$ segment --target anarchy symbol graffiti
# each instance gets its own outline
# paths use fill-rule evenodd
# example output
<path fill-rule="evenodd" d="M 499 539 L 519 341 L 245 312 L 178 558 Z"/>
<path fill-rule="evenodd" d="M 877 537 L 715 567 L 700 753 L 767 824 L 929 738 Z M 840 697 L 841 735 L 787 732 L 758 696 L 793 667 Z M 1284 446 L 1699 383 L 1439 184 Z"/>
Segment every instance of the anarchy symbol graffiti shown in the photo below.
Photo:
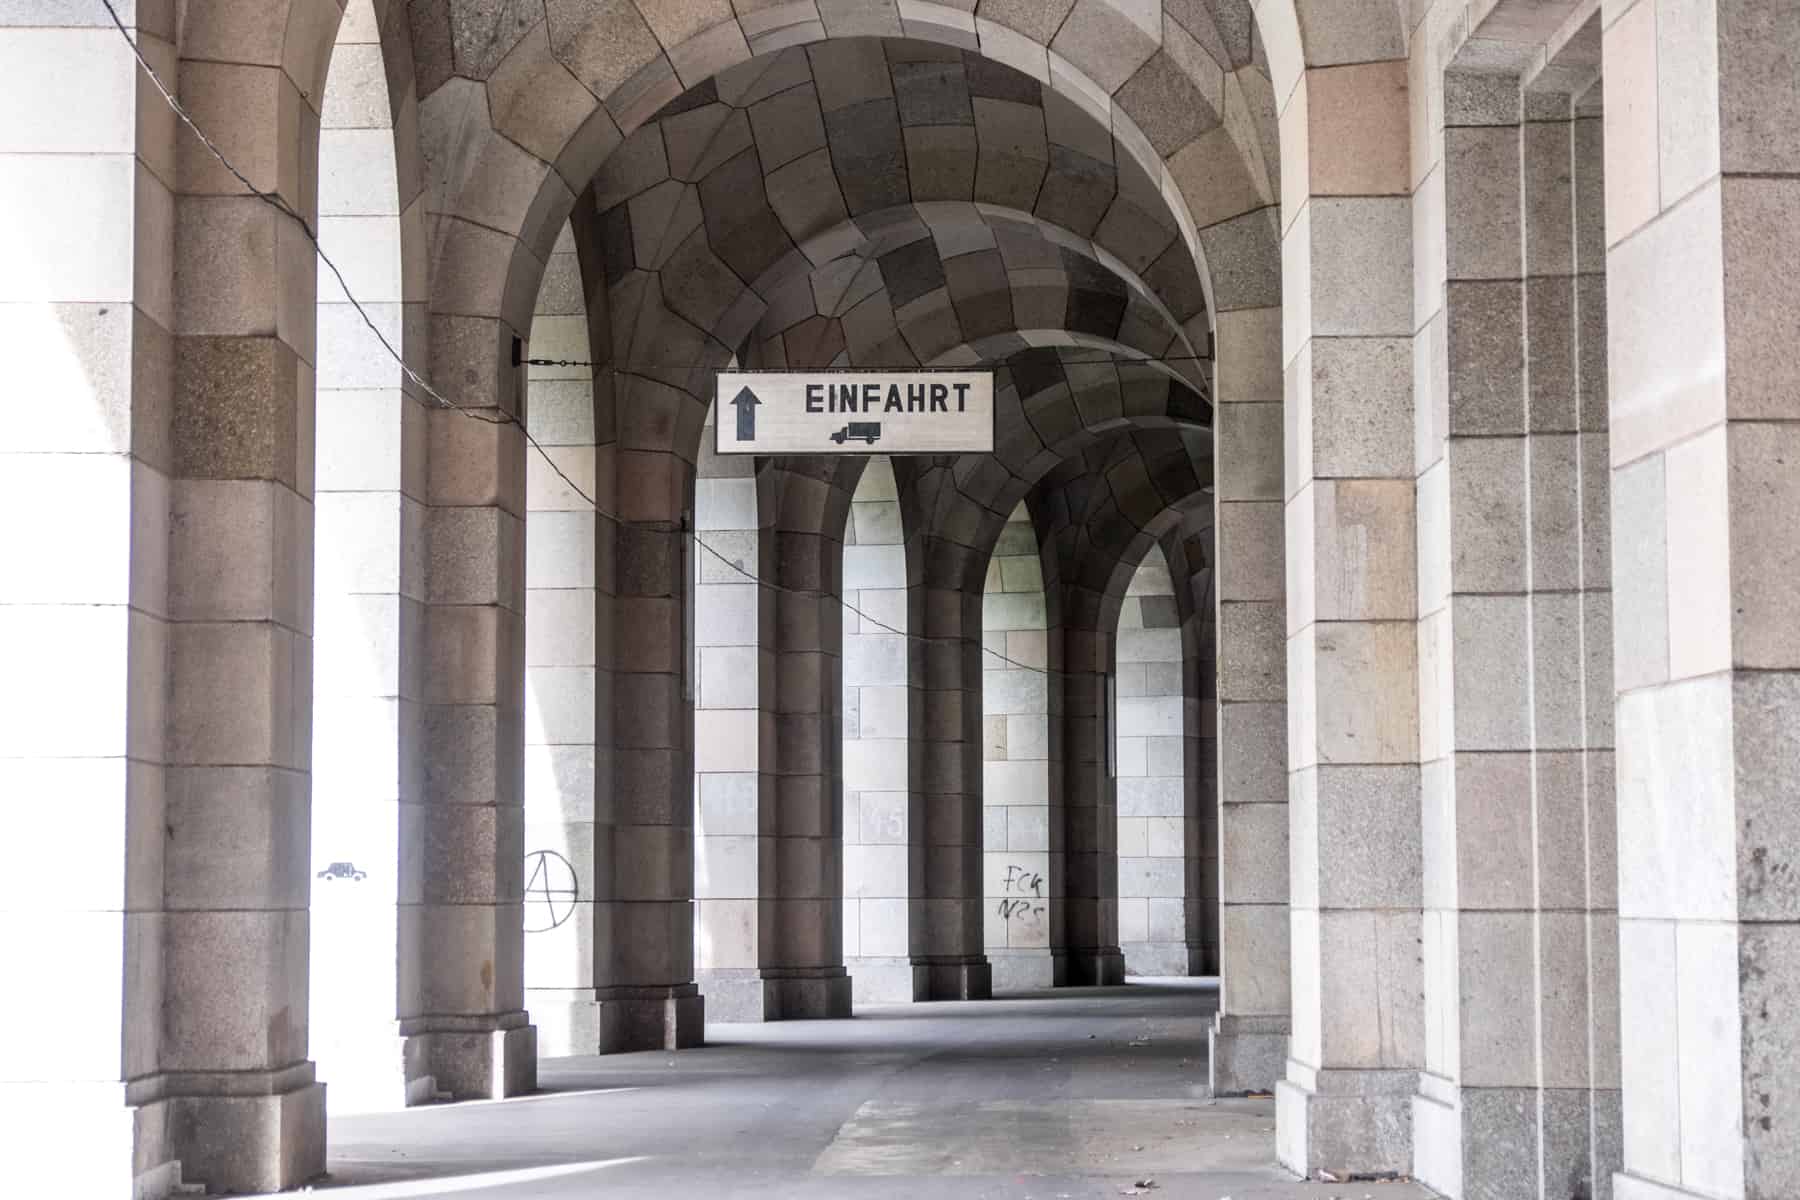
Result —
<path fill-rule="evenodd" d="M 540 850 L 526 855 L 526 882 L 524 892 L 524 930 L 528 933 L 545 932 L 559 927 L 573 915 L 579 892 L 578 883 L 573 867 L 566 858 L 554 851 Z"/>

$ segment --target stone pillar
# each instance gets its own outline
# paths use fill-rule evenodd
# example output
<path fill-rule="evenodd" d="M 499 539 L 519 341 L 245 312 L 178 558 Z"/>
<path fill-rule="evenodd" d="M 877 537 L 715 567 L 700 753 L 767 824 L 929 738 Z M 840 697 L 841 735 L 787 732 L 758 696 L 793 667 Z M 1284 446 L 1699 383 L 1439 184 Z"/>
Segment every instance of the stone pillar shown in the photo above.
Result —
<path fill-rule="evenodd" d="M 908 825 L 912 855 L 908 877 L 922 882 L 909 904 L 912 963 L 926 970 L 926 996 L 932 999 L 979 999 L 991 995 L 991 968 L 983 954 L 980 748 L 981 596 L 967 587 L 967 546 L 938 537 L 920 534 L 916 547 L 909 543 L 909 562 L 918 562 L 919 580 L 909 564 L 907 629 L 919 632 L 908 644 L 909 676 L 908 714 L 909 748 L 918 757 L 911 775 Z"/>
<path fill-rule="evenodd" d="M 407 393 L 401 367 L 368 328 L 323 262 L 319 262 L 315 509 L 316 514 L 309 997 L 311 1045 L 336 1112 L 391 1108 L 435 1097 L 427 1079 L 409 1089 L 397 1023 L 400 830 L 415 826 L 420 806 L 418 746 L 422 672 L 416 649 L 423 623 L 424 397 Z M 320 135 L 320 244 L 348 272 L 362 308 L 395 347 L 419 350 L 423 303 L 408 304 L 403 283 L 401 193 L 396 184 L 394 139 L 379 36 L 369 0 L 349 5 L 331 56 Z"/>
<path fill-rule="evenodd" d="M 1612 847 L 1609 603 L 1605 562 L 1605 379 L 1586 346 L 1604 342 L 1603 277 L 1576 278 L 1596 268 L 1599 133 L 1592 113 L 1577 122 L 1560 68 L 1528 90 L 1482 46 L 1473 71 L 1454 65 L 1446 76 L 1443 156 L 1422 185 L 1420 205 L 1446 222 L 1445 259 L 1420 264 L 1434 307 L 1427 326 L 1444 337 L 1446 378 L 1422 381 L 1421 393 L 1443 401 L 1419 407 L 1422 644 L 1430 647 L 1421 678 L 1424 817 L 1426 1063 L 1414 1105 L 1416 1175 L 1451 1196 L 1560 1195 L 1577 1179 L 1602 1192 L 1617 1154 L 1615 941 L 1607 867 Z"/>
<path fill-rule="evenodd" d="M 1603 1198 L 1622 1154 L 1620 1126 L 1616 791 L 1615 787 L 1608 402 L 1602 87 L 1586 69 L 1572 92 L 1560 72 L 1546 71 L 1527 92 L 1523 150 L 1525 210 L 1529 541 L 1531 584 L 1534 824 L 1537 830 L 1536 1051 L 1543 1194 L 1554 1197 L 1564 1180 L 1576 1179 Z"/>
<path fill-rule="evenodd" d="M 1278 1157 L 1293 1171 L 1378 1172 L 1410 1169 L 1410 1101 L 1422 1056 L 1417 652 L 1412 407 L 1412 272 L 1405 63 L 1382 62 L 1311 70 L 1280 105 L 1284 147 L 1308 146 L 1310 156 L 1284 172 L 1283 237 L 1286 466 L 1290 918 L 1293 1024 L 1285 1079 L 1278 1084 Z"/>
<path fill-rule="evenodd" d="M 1282 444 L 1281 311 L 1270 308 L 1221 313 L 1216 328 L 1215 479 L 1218 763 L 1220 1010 L 1211 1033 L 1211 1082 L 1215 1096 L 1272 1091 L 1286 1061 L 1289 1018 L 1288 734 Z"/>
<path fill-rule="evenodd" d="M 168 1132 L 185 1178 L 222 1191 L 292 1187 L 324 1169 L 324 1092 L 308 1059 L 307 990 L 310 795 L 315 269 L 304 233 L 254 196 L 190 138 L 178 136 L 176 168 L 182 194 L 175 203 L 174 380 L 170 448 L 166 706 L 163 749 L 168 767 L 162 817 L 161 1079 L 138 1090 L 168 1097 Z M 283 64 L 304 61 L 300 42 L 290 59 L 273 40 L 265 54 L 182 63 L 178 74 L 194 120 L 245 162 L 254 186 L 278 193 L 308 221 L 317 220 L 313 162 L 291 173 L 277 165 L 306 160 L 298 147 L 317 143 L 319 82 Z M 292 127 L 256 126 L 248 116 L 272 100 L 292 115 Z"/>
<path fill-rule="evenodd" d="M 611 743 L 613 766 L 610 788 L 596 795 L 596 867 L 608 880 L 596 913 L 595 979 L 602 1053 L 697 1046 L 703 1038 L 704 1004 L 694 980 L 694 730 L 683 629 L 691 585 L 704 555 L 681 527 L 695 495 L 694 466 L 666 446 L 671 430 L 700 429 L 702 414 L 692 396 L 640 376 L 619 375 L 599 400 L 600 419 L 617 431 L 612 454 L 616 524 L 607 523 L 601 541 L 599 587 L 613 598 L 602 626 L 603 660 L 612 662 L 610 698 L 602 691 L 601 744 Z"/>
<path fill-rule="evenodd" d="M 1002 529 L 988 565 L 982 602 L 982 834 L 984 943 L 997 989 L 1011 991 L 1047 988 L 1066 982 L 1061 939 L 1053 936 L 1059 870 L 1052 865 L 1052 825 L 1061 816 L 1053 788 L 1049 746 L 1050 694 L 1047 666 L 1046 600 L 1038 544 L 1025 504 L 1019 504 Z"/>
<path fill-rule="evenodd" d="M 1094 627 L 1113 623 L 1114 610 L 1099 605 L 1083 610 L 1084 601 L 1101 599 L 1090 589 L 1083 598 L 1075 586 L 1067 584 L 1058 639 L 1062 670 L 1051 678 L 1060 685 L 1061 706 L 1063 815 L 1062 878 L 1052 893 L 1062 899 L 1068 962 L 1067 983 L 1080 986 L 1114 985 L 1124 981 L 1124 955 L 1118 944 L 1119 865 L 1116 781 L 1108 774 L 1108 695 L 1113 659 L 1113 636 Z M 1051 666 L 1057 666 L 1057 654 L 1051 654 Z"/>
<path fill-rule="evenodd" d="M 1118 931 L 1128 974 L 1185 977 L 1194 967 L 1189 941 L 1188 863 L 1198 866 L 1197 815 L 1188 815 L 1186 770 L 1188 760 L 1183 641 L 1170 567 L 1159 547 L 1153 546 L 1136 567 L 1120 606 L 1115 646 L 1114 685 L 1117 705 L 1114 756 L 1117 805 Z"/>
<path fill-rule="evenodd" d="M 1800 124 L 1791 67 L 1800 45 L 1800 13 L 1794 4 L 1731 0 L 1698 6 L 1640 0 L 1607 6 L 1604 34 L 1606 201 L 1618 816 L 1623 1170 L 1614 1180 L 1617 1200 L 1800 1195 L 1800 1129 L 1790 1117 L 1800 1100 L 1794 998 L 1800 985 L 1800 890 L 1794 885 L 1796 729 L 1800 729 L 1800 570 L 1800 426 L 1790 360 L 1799 333 L 1791 292 L 1800 264 L 1800 230 L 1792 216 L 1799 198 Z"/>
<path fill-rule="evenodd" d="M 526 1006 L 539 1030 L 539 1053 L 549 1057 L 592 1053 L 599 1040 L 599 1012 L 592 993 L 596 881 L 595 813 L 598 671 L 596 561 L 600 520 L 587 500 L 556 472 L 568 475 L 589 497 L 595 493 L 597 460 L 593 371 L 585 366 L 528 367 L 527 426 L 542 450 L 526 454 L 526 543 L 523 928 Z M 528 341 L 531 358 L 578 362 L 589 359 L 590 338 L 581 267 L 571 226 L 565 226 L 545 268 Z"/>
<path fill-rule="evenodd" d="M 513 1095 L 536 1087 L 535 1033 L 523 1010 L 523 727 L 525 559 L 524 436 L 502 414 L 522 415 L 524 369 L 512 365 L 513 326 L 498 318 L 433 316 L 433 360 L 441 377 L 453 361 L 475 379 L 456 396 L 460 410 L 436 408 L 429 413 L 423 653 L 422 803 L 411 826 L 403 829 L 400 988 L 409 1080 L 431 1076 L 436 1091 L 463 1099 Z"/>
<path fill-rule="evenodd" d="M 778 511 L 781 528 L 769 534 L 775 544 L 775 589 L 762 590 L 764 646 L 772 646 L 773 705 L 763 713 L 773 721 L 773 777 L 765 786 L 765 798 L 773 803 L 772 836 L 765 858 L 774 869 L 763 877 L 758 908 L 761 926 L 759 963 L 765 1019 L 844 1018 L 851 1015 L 852 984 L 843 964 L 841 727 L 837 714 L 841 696 L 841 541 L 824 530 L 840 527 L 849 498 L 832 487 L 836 462 L 829 460 L 764 469 L 784 474 Z"/>
<path fill-rule="evenodd" d="M 881 624 L 871 623 L 847 607 L 843 612 L 843 729 L 844 950 L 858 1003 L 925 999 L 926 971 L 908 958 L 908 906 L 913 886 L 909 874 L 909 768 L 905 550 L 893 461 L 879 455 L 869 460 L 852 499 L 843 552 L 842 583 L 845 602 Z"/>

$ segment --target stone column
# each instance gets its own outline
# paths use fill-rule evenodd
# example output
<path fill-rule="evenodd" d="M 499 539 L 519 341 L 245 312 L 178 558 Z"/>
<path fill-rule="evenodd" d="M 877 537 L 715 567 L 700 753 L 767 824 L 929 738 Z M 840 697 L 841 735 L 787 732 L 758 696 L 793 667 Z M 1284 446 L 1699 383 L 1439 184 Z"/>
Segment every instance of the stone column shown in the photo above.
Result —
<path fill-rule="evenodd" d="M 1791 70 L 1800 41 L 1796 5 L 1737 0 L 1695 6 L 1640 0 L 1608 6 L 1604 15 L 1606 214 L 1610 388 L 1624 1170 L 1613 1181 L 1616 1200 L 1800 1195 L 1800 1129 L 1790 1117 L 1800 1102 L 1794 998 L 1800 985 L 1800 894 L 1792 864 L 1799 828 L 1794 805 L 1800 707 L 1800 522 L 1800 404 L 1793 386 L 1792 351 L 1800 332 L 1791 293 L 1799 267 L 1800 119 Z"/>
<path fill-rule="evenodd" d="M 1114 684 L 1117 703 L 1114 757 L 1117 804 L 1118 930 L 1128 974 L 1183 977 L 1191 971 L 1188 917 L 1189 900 L 1188 864 L 1198 865 L 1199 833 L 1187 811 L 1186 659 L 1170 568 L 1160 548 L 1153 546 L 1136 568 L 1120 606 L 1115 646 Z"/>
<path fill-rule="evenodd" d="M 764 714 L 773 720 L 774 775 L 764 793 L 774 806 L 768 855 L 774 870 L 763 878 L 758 908 L 761 927 L 759 964 L 765 1019 L 842 1018 L 851 1014 L 852 985 L 843 965 L 841 727 L 837 714 L 841 696 L 841 541 L 823 530 L 841 526 L 849 498 L 831 485 L 836 464 L 830 459 L 774 468 L 786 475 L 778 511 L 781 528 L 774 532 L 776 589 L 763 589 L 765 647 L 772 626 L 774 704 Z"/>
<path fill-rule="evenodd" d="M 925 999 L 926 972 L 908 959 L 908 905 L 914 889 L 909 874 L 909 749 L 907 719 L 906 565 L 897 488 L 891 459 L 877 455 L 866 466 L 853 497 L 843 551 L 842 583 L 845 602 L 881 624 L 871 623 L 847 607 L 843 613 L 843 728 L 844 946 L 858 1002 L 891 1002 Z"/>
<path fill-rule="evenodd" d="M 1446 222 L 1445 259 L 1421 263 L 1431 331 L 1442 331 L 1447 376 L 1420 393 L 1443 399 L 1419 409 L 1422 643 L 1432 648 L 1422 678 L 1424 783 L 1426 1067 L 1414 1105 L 1416 1175 L 1451 1196 L 1562 1194 L 1571 1179 L 1604 1182 L 1617 1155 L 1612 915 L 1607 874 L 1612 829 L 1607 577 L 1605 568 L 1604 377 L 1579 347 L 1604 339 L 1604 314 L 1593 305 L 1598 278 L 1577 282 L 1578 240 L 1587 271 L 1595 269 L 1598 132 L 1591 114 L 1578 130 L 1560 67 L 1528 91 L 1487 44 L 1446 74 L 1442 162 L 1426 176 L 1419 203 Z"/>
<path fill-rule="evenodd" d="M 1012 991 L 1048 988 L 1065 982 L 1066 966 L 1060 939 L 1052 937 L 1058 870 L 1052 866 L 1052 824 L 1061 814 L 1053 790 L 1049 745 L 1050 693 L 1047 665 L 1046 600 L 1038 544 L 1025 504 L 1019 504 L 1002 529 L 988 565 L 982 602 L 982 830 L 984 943 L 998 989 Z"/>
<path fill-rule="evenodd" d="M 539 1030 L 539 1051 L 546 1056 L 589 1054 L 599 1042 L 598 1011 L 592 992 L 596 892 L 595 811 L 598 672 L 596 561 L 599 517 L 559 470 L 591 497 L 595 492 L 597 459 L 593 371 L 585 366 L 533 366 L 528 369 L 527 425 L 543 452 L 531 448 L 526 457 L 526 558 L 524 754 L 524 961 L 526 1006 Z M 589 359 L 590 338 L 581 267 L 572 228 L 566 225 L 546 265 L 527 342 L 531 358 L 578 362 Z"/>
<path fill-rule="evenodd" d="M 908 828 L 912 855 L 909 877 L 922 883 L 911 899 L 910 951 L 914 965 L 926 969 L 926 997 L 933 999 L 978 999 L 991 995 L 991 969 L 983 954 L 980 748 L 981 595 L 968 587 L 967 546 L 946 538 L 909 532 L 908 629 L 919 631 L 908 643 L 909 680 L 908 711 L 909 748 L 917 759 L 911 774 Z"/>
<path fill-rule="evenodd" d="M 1277 309 L 1250 309 L 1219 314 L 1216 333 L 1215 458 L 1218 792 L 1220 904 L 1220 1010 L 1211 1033 L 1210 1080 L 1216 1096 L 1272 1091 L 1286 1061 L 1289 1013 L 1288 733 L 1282 451 L 1281 311 Z"/>
<path fill-rule="evenodd" d="M 1280 105 L 1284 147 L 1308 146 L 1309 158 L 1284 171 L 1283 237 L 1286 470 L 1290 911 L 1293 1026 L 1285 1079 L 1278 1084 L 1278 1154 L 1293 1171 L 1378 1172 L 1410 1168 L 1410 1101 L 1422 1056 L 1417 651 L 1412 412 L 1412 271 L 1405 63 L 1384 62 L 1311 70 Z"/>
<path fill-rule="evenodd" d="M 703 412 L 692 396 L 646 378 L 620 374 L 600 399 L 601 417 L 615 429 L 613 510 L 619 519 L 601 539 L 599 586 L 614 598 L 602 628 L 603 652 L 612 664 L 610 704 L 603 690 L 601 744 L 611 743 L 613 766 L 610 789 L 596 796 L 596 860 L 608 880 L 596 914 L 595 979 L 602 1053 L 699 1045 L 703 1037 L 704 1003 L 694 982 L 694 728 L 682 629 L 693 575 L 704 555 L 681 528 L 694 496 L 694 466 L 667 446 L 671 431 L 699 430 Z"/>
<path fill-rule="evenodd" d="M 522 415 L 524 369 L 512 365 L 513 325 L 497 318 L 433 316 L 433 359 L 438 377 L 474 378 L 455 398 L 461 409 L 429 412 L 423 654 L 422 804 L 402 834 L 401 1027 L 407 1038 L 408 1078 L 432 1077 L 436 1091 L 460 1098 L 492 1098 L 533 1089 L 536 1075 L 535 1033 L 523 1010 L 523 727 L 525 560 L 524 438 L 505 415 Z"/>
<path fill-rule="evenodd" d="M 251 195 L 192 139 L 180 134 L 176 160 L 182 194 L 175 204 L 174 376 L 169 507 L 166 709 L 163 748 L 168 767 L 161 822 L 162 891 L 160 1080 L 138 1090 L 168 1097 L 168 1132 L 185 1179 L 221 1191 L 292 1187 L 324 1169 L 324 1092 L 308 1059 L 307 992 L 311 709 L 313 406 L 316 279 L 309 243 L 294 222 Z M 317 219 L 312 162 L 292 173 L 277 165 L 305 160 L 298 147 L 317 143 L 319 84 L 274 42 L 261 61 L 184 61 L 178 75 L 195 121 L 245 161 L 254 185 L 278 193 L 309 222 Z M 272 102 L 293 114 L 293 130 L 257 126 L 244 115 Z"/>
<path fill-rule="evenodd" d="M 1540 985 L 1540 994 L 1559 997 L 1566 1023 L 1548 1024 L 1540 1031 L 1539 1050 L 1546 1085 L 1567 1089 L 1562 1107 L 1588 1108 L 1585 1162 L 1567 1139 L 1558 1139 L 1564 1154 L 1600 1198 L 1621 1156 L 1617 826 L 1609 408 L 1602 86 L 1585 75 L 1586 91 L 1539 96 L 1556 103 L 1542 129 L 1526 126 L 1532 146 L 1526 161 L 1537 179 L 1569 162 L 1570 282 L 1550 284 L 1550 302 L 1529 304 L 1526 329 L 1535 346 L 1541 321 L 1550 327 L 1543 348 L 1552 380 L 1560 363 L 1570 374 L 1572 393 L 1558 419 L 1566 437 L 1553 445 L 1563 453 L 1546 458 L 1546 473 L 1533 466 L 1534 508 L 1542 476 L 1561 477 L 1537 538 L 1556 536 L 1571 509 L 1579 513 L 1577 544 L 1557 546 L 1561 585 L 1574 594 L 1554 601 L 1580 629 L 1580 681 L 1574 695 L 1562 672 L 1551 669 L 1547 678 L 1561 685 L 1557 712 L 1563 721 L 1555 750 L 1540 738 L 1535 785 L 1556 802 L 1549 840 L 1555 848 L 1553 874 L 1540 882 L 1540 905 L 1565 910 L 1554 919 L 1573 935 L 1549 942 L 1556 951 L 1582 945 L 1587 955 L 1585 996 L 1561 997 L 1564 984 L 1580 979 L 1579 962 L 1563 956 L 1561 974 Z M 1531 218 L 1530 237 L 1555 236 L 1555 218 Z M 1550 955 L 1540 952 L 1540 971 L 1548 971 Z M 1567 720 L 1578 703 L 1579 727 Z M 1570 302 L 1566 319 L 1555 300 Z M 1562 834 L 1579 824 L 1580 837 Z M 1582 1031 L 1568 1041 L 1570 1024 Z"/>
<path fill-rule="evenodd" d="M 1058 632 L 1061 671 L 1051 678 L 1060 685 L 1061 774 L 1063 814 L 1062 879 L 1053 892 L 1063 904 L 1068 963 L 1066 983 L 1079 986 L 1111 985 L 1124 982 L 1124 955 L 1118 944 L 1118 810 L 1116 781 L 1108 775 L 1108 690 L 1113 661 L 1113 636 L 1095 626 L 1114 623 L 1093 590 L 1079 597 L 1075 585 L 1064 584 L 1065 601 Z M 1058 655 L 1051 653 L 1051 666 L 1058 666 Z"/>

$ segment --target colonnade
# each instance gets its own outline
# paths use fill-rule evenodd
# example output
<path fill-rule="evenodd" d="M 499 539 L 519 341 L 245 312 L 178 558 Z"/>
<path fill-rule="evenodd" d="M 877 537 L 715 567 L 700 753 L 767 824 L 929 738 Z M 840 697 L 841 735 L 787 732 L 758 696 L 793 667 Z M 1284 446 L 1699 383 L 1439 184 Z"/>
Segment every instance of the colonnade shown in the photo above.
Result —
<path fill-rule="evenodd" d="M 67 1038 L 27 1038 L 0 1057 L 0 1117 L 32 1147 L 78 1135 L 80 1155 L 25 1155 L 24 1179 L 95 1195 L 298 1186 L 324 1168 L 326 1084 L 393 1104 L 530 1091 L 540 1049 L 683 1048 L 701 1038 L 705 1008 L 767 1018 L 843 1014 L 867 975 L 870 998 L 983 997 L 1015 967 L 1070 984 L 1121 977 L 1121 897 L 1117 631 L 1133 573 L 1154 545 L 1170 567 L 1182 673 L 1182 742 L 1182 943 L 1192 969 L 1220 971 L 1212 1086 L 1277 1094 L 1277 1156 L 1294 1171 L 1406 1171 L 1451 1196 L 1769 1197 L 1800 1191 L 1790 1098 L 1798 916 L 1791 884 L 1795 550 L 1788 359 L 1800 116 L 1791 84 L 1800 12 L 1790 0 L 1210 0 L 1143 11 L 1094 0 L 1035 9 L 837 0 L 740 12 L 722 3 L 489 7 L 295 0 L 261 7 L 135 5 L 125 30 L 211 148 L 156 94 L 105 8 L 58 5 L 0 18 L 4 111 L 46 114 L 5 126 L 0 337 L 20 371 L 0 452 L 0 787 L 15 834 L 0 843 L 0 937 L 14 962 L 57 964 Z M 721 462 L 704 436 L 714 373 L 729 366 L 982 366 L 997 378 L 992 455 Z M 1007 806 L 1007 853 L 1046 854 L 1043 942 L 990 934 L 989 815 L 1016 760 L 989 733 L 990 634 L 1042 675 L 1044 793 Z M 1043 585 L 1043 649 L 986 616 L 985 584 L 1023 504 Z M 37 994 L 17 987 L 0 1004 L 16 1029 L 41 1025 Z M 46 847 L 82 847 L 81 888 Z M 584 363 L 553 379 L 525 357 Z"/>

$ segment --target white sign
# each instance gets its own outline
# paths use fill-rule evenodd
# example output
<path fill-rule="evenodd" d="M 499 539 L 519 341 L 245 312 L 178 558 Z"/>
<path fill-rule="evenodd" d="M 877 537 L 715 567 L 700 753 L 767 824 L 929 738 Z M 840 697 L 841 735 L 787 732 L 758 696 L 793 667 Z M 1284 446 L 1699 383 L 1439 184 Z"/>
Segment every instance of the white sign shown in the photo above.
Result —
<path fill-rule="evenodd" d="M 992 375 L 985 371 L 821 371 L 802 373 L 760 372 L 723 372 L 718 375 L 716 403 L 716 451 L 721 454 L 919 454 L 991 452 L 994 445 L 994 409 Z"/>

